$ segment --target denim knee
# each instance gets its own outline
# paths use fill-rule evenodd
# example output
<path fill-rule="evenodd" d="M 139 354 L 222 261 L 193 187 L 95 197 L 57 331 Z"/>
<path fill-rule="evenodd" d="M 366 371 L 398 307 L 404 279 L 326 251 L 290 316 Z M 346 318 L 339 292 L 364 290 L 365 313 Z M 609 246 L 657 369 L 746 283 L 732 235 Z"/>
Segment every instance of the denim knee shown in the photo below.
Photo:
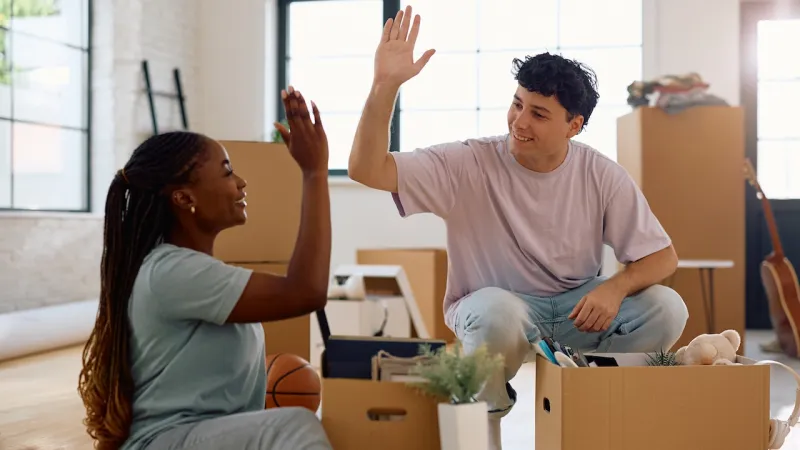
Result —
<path fill-rule="evenodd" d="M 687 307 L 681 296 L 674 290 L 668 287 L 656 284 L 646 289 L 636 296 L 635 301 L 650 310 L 644 314 L 647 318 L 646 325 L 648 332 L 660 345 L 664 349 L 669 349 L 679 340 L 685 328 L 689 316 Z"/>
<path fill-rule="evenodd" d="M 460 340 L 484 343 L 489 347 L 490 351 L 504 352 L 509 349 L 519 346 L 521 341 L 527 342 L 527 335 L 534 326 L 531 320 L 530 310 L 525 301 L 512 293 L 496 287 L 486 287 L 478 290 L 461 300 L 456 313 L 455 330 Z"/>

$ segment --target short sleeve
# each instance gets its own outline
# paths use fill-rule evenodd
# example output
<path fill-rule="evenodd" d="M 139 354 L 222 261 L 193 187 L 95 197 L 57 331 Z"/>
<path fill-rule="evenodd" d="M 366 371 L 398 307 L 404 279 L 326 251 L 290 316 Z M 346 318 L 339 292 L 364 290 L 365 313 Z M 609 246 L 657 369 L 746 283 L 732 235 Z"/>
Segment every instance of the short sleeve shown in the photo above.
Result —
<path fill-rule="evenodd" d="M 463 142 L 451 142 L 405 152 L 392 152 L 397 168 L 398 186 L 398 192 L 392 194 L 399 213 L 403 218 L 420 213 L 432 213 L 440 217 L 446 217 L 455 204 L 458 191 L 458 180 L 461 169 L 460 165 L 465 153 L 470 151 Z"/>
<path fill-rule="evenodd" d="M 668 247 L 671 243 L 671 239 L 651 209 L 644 195 L 631 177 L 624 170 L 620 170 L 615 186 L 605 210 L 604 221 L 604 242 L 613 248 L 618 260 L 624 264 L 634 262 L 651 254 Z"/>
<path fill-rule="evenodd" d="M 149 264 L 149 287 L 153 296 L 153 300 L 157 302 L 156 308 L 164 317 L 174 319 L 202 320 L 220 325 L 224 324 L 240 297 L 250 279 L 253 270 L 227 264 L 206 254 L 192 250 L 172 247 L 172 249 L 153 256 Z"/>

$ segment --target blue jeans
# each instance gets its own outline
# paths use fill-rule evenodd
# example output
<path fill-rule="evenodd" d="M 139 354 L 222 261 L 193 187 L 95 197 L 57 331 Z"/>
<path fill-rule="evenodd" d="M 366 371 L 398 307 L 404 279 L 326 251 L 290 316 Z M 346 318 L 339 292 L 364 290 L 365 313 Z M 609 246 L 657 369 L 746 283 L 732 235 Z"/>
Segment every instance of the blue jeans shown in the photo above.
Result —
<path fill-rule="evenodd" d="M 487 381 L 477 399 L 488 403 L 490 416 L 504 417 L 516 401 L 516 393 L 509 383 L 532 351 L 532 344 L 546 336 L 560 343 L 585 352 L 615 353 L 646 352 L 670 349 L 681 336 L 688 318 L 688 311 L 682 299 L 674 290 L 662 285 L 654 285 L 624 299 L 617 315 L 607 330 L 600 332 L 580 332 L 567 317 L 583 296 L 605 281 L 606 277 L 598 277 L 577 288 L 553 297 L 537 297 L 515 293 L 492 287 L 481 289 L 459 300 L 453 307 L 452 320 L 455 333 L 466 353 L 470 353 L 482 344 L 486 344 L 490 352 L 504 354 L 505 368 Z"/>

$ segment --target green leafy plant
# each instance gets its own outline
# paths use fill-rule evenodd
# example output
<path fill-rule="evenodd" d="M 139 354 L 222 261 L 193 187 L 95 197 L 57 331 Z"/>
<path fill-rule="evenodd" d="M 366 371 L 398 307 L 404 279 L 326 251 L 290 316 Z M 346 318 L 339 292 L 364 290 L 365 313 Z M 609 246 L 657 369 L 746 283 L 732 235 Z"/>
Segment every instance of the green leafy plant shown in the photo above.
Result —
<path fill-rule="evenodd" d="M 666 351 L 662 349 L 652 354 L 647 354 L 647 362 L 648 366 L 675 366 L 680 365 L 678 361 L 674 352 Z"/>
<path fill-rule="evenodd" d="M 420 355 L 424 357 L 422 361 L 418 362 L 411 372 L 423 378 L 425 382 L 410 383 L 425 393 L 433 396 L 448 399 L 451 404 L 460 404 L 477 402 L 475 398 L 489 377 L 496 371 L 503 367 L 504 358 L 501 354 L 494 355 L 489 353 L 485 345 L 468 355 L 463 352 L 462 347 L 458 343 L 450 350 L 443 346 L 433 352 L 429 345 L 425 344 L 420 347 Z"/>
<path fill-rule="evenodd" d="M 274 127 L 271 136 L 271 142 L 274 143 L 282 143 L 284 142 L 280 132 L 276 129 Z M 282 125 L 288 130 L 290 129 L 288 122 L 286 119 L 285 119 L 278 122 Z"/>

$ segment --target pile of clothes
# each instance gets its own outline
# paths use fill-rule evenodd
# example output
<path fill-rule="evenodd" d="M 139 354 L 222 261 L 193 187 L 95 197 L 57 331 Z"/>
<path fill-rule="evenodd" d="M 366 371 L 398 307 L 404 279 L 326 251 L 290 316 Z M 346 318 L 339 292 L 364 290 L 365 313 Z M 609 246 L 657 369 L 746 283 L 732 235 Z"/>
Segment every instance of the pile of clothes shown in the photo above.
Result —
<path fill-rule="evenodd" d="M 708 93 L 709 84 L 703 81 L 699 74 L 693 72 L 682 75 L 669 75 L 648 81 L 636 81 L 630 84 L 627 89 L 629 94 L 627 103 L 634 108 L 645 106 L 658 107 L 671 114 L 675 114 L 693 106 L 701 106 L 716 105 L 729 106 L 725 100 L 715 95 Z"/>

